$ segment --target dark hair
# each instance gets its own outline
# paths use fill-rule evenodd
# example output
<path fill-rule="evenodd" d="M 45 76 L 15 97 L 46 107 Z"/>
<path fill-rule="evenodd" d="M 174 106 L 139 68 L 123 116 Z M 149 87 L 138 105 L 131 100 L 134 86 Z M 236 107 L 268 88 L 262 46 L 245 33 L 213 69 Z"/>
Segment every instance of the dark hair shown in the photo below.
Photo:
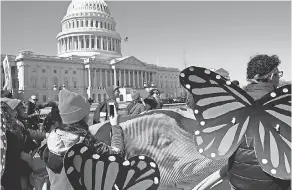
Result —
<path fill-rule="evenodd" d="M 160 95 L 160 91 L 157 89 L 152 89 L 149 93 L 151 97 L 154 93 L 155 92 L 157 91 Z"/>
<path fill-rule="evenodd" d="M 12 99 L 13 97 L 13 95 L 11 91 L 5 90 L 1 90 L 1 97 L 6 98 L 4 97 Z"/>
<path fill-rule="evenodd" d="M 239 81 L 235 80 L 231 82 L 233 83 L 238 86 L 239 86 Z"/>
<path fill-rule="evenodd" d="M 149 98 L 145 98 L 144 101 L 144 103 L 150 106 L 150 110 L 152 110 L 156 108 L 158 104 L 154 99 Z"/>
<path fill-rule="evenodd" d="M 277 55 L 268 56 L 268 55 L 263 54 L 261 55 L 257 55 L 251 58 L 252 59 L 248 62 L 247 69 L 247 79 L 253 79 L 255 75 L 263 76 L 264 75 L 270 72 L 281 63 Z"/>

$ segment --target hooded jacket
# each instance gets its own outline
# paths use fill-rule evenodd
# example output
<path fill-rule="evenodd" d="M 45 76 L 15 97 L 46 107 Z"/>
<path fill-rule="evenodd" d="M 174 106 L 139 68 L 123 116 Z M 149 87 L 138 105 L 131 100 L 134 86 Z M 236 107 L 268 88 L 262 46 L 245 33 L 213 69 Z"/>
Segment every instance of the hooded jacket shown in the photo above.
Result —
<path fill-rule="evenodd" d="M 260 165 L 258 162 L 254 149 L 253 142 L 248 146 L 245 140 L 239 147 L 236 151 L 229 159 L 228 179 L 235 190 L 287 190 L 290 186 L 290 180 L 284 180 L 278 179 L 266 173 L 262 170 Z M 274 90 L 274 86 L 270 83 L 261 82 L 257 84 L 250 84 L 244 89 L 248 94 L 256 100 L 260 99 L 262 97 L 266 94 Z"/>
<path fill-rule="evenodd" d="M 67 178 L 63 165 L 63 158 L 67 151 L 74 145 L 78 143 L 86 143 L 90 141 L 89 139 L 90 137 L 94 138 L 89 131 L 85 131 L 88 133 L 84 135 L 75 134 L 64 130 L 60 129 L 54 129 L 50 134 L 45 145 L 40 148 L 39 153 L 41 157 L 44 161 L 46 165 L 50 181 L 50 190 L 74 190 Z M 119 126 L 112 126 L 112 133 L 111 146 L 118 148 L 121 151 L 117 152 L 116 150 L 102 142 L 95 138 L 94 148 L 98 154 L 118 154 L 123 156 L 124 152 L 124 145 L 123 140 L 124 138 L 122 128 Z"/>
<path fill-rule="evenodd" d="M 116 108 L 118 111 L 118 104 L 115 97 L 114 96 L 114 92 L 120 87 L 114 86 L 110 86 L 106 88 L 106 92 L 109 98 L 98 106 L 95 111 L 94 113 L 93 120 L 93 124 L 99 123 L 100 121 L 100 114 L 101 112 L 105 112 L 106 116 L 105 115 L 105 120 L 108 120 L 108 103 L 110 102 L 114 102 Z"/>

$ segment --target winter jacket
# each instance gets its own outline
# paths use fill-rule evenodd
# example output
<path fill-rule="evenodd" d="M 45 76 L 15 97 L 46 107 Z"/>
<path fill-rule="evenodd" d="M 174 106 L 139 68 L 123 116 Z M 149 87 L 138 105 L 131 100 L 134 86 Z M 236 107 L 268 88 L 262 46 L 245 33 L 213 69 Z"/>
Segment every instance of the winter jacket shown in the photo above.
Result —
<path fill-rule="evenodd" d="M 116 108 L 118 111 L 118 104 L 115 97 L 114 96 L 114 92 L 116 88 L 115 88 L 111 86 L 109 86 L 108 88 L 107 86 L 106 92 L 109 98 L 105 101 L 103 102 L 98 106 L 97 107 L 94 113 L 93 120 L 93 124 L 96 124 L 100 122 L 100 114 L 101 112 L 105 112 L 106 116 L 105 115 L 105 120 L 106 120 L 110 119 L 108 117 L 108 105 L 109 107 L 108 103 L 110 102 L 114 102 Z"/>
<path fill-rule="evenodd" d="M 131 103 L 127 106 L 126 111 L 127 109 L 127 115 L 131 116 L 140 114 L 141 113 L 145 111 L 145 108 L 143 104 L 139 102 L 135 103 L 133 103 L 135 105 L 131 105 L 133 104 Z"/>
<path fill-rule="evenodd" d="M 290 180 L 284 180 L 278 179 L 264 172 L 258 162 L 254 149 L 253 142 L 248 147 L 245 139 L 236 151 L 229 159 L 229 163 L 228 176 L 230 182 L 233 189 L 240 190 L 286 190 L 290 185 Z M 273 84 L 269 83 L 265 83 L 261 82 L 257 84 L 251 84 L 246 87 L 245 91 L 250 95 L 256 100 L 261 98 L 266 94 L 274 90 Z"/>
<path fill-rule="evenodd" d="M 74 190 L 67 178 L 63 165 L 63 158 L 69 148 L 73 146 L 74 144 L 83 143 L 86 141 L 86 137 L 61 130 L 62 129 L 54 129 L 50 134 L 47 140 L 47 145 L 42 147 L 39 153 L 46 164 L 49 177 L 50 181 L 50 190 Z M 124 152 L 123 132 L 121 126 L 113 126 L 112 135 L 111 146 L 108 146 L 102 142 L 96 139 L 95 149 L 98 154 L 117 154 L 123 156 Z M 118 148 L 121 151 L 117 152 L 112 147 Z"/>

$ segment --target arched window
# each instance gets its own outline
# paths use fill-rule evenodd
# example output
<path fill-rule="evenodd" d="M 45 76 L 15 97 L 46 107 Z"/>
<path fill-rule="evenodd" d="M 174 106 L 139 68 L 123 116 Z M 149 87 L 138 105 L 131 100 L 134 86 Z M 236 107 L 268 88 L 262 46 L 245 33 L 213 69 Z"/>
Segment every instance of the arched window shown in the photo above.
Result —
<path fill-rule="evenodd" d="M 85 41 L 81 40 L 81 48 L 84 48 L 84 42 Z"/>
<path fill-rule="evenodd" d="M 98 28 L 98 21 L 96 21 L 96 28 Z"/>
<path fill-rule="evenodd" d="M 72 28 L 71 27 L 70 21 L 68 24 L 68 29 Z"/>
<path fill-rule="evenodd" d="M 93 49 L 95 46 L 95 40 L 94 35 L 91 39 L 91 48 Z"/>
<path fill-rule="evenodd" d="M 80 26 L 83 27 L 84 25 L 82 19 L 80 22 Z"/>
<path fill-rule="evenodd" d="M 73 20 L 72 24 L 72 28 L 76 27 L 73 25 L 75 24 Z"/>
<path fill-rule="evenodd" d="M 110 29 L 110 24 L 108 22 L 108 29 Z"/>
<path fill-rule="evenodd" d="M 79 26 L 79 21 L 77 20 L 76 25 L 77 29 Z"/>
<path fill-rule="evenodd" d="M 91 27 L 93 27 L 93 25 L 94 21 L 91 21 Z"/>
<path fill-rule="evenodd" d="M 101 22 L 100 25 L 101 28 L 103 28 L 103 22 Z"/>

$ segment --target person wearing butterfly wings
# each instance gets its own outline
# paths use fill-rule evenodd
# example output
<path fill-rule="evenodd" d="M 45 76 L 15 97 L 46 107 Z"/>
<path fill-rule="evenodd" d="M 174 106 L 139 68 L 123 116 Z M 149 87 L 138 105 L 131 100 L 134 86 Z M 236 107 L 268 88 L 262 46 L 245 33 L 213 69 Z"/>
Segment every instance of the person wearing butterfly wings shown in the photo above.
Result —
<path fill-rule="evenodd" d="M 91 148 L 99 155 L 113 155 L 111 154 L 119 155 L 123 157 L 124 153 L 124 140 L 122 128 L 118 124 L 118 116 L 115 110 L 114 117 L 110 117 L 110 121 L 112 125 L 112 131 L 111 146 L 107 145 L 100 140 L 96 138 L 89 132 L 87 122 L 90 111 L 90 105 L 86 98 L 79 95 L 66 89 L 64 89 L 59 92 L 59 103 L 58 107 L 60 115 L 62 119 L 62 124 L 51 131 L 47 139 L 47 143 L 40 148 L 39 154 L 46 164 L 46 168 L 48 172 L 50 183 L 50 190 L 72 190 L 74 189 L 67 178 L 63 164 L 63 159 L 67 151 L 75 144 L 82 143 Z"/>
<path fill-rule="evenodd" d="M 221 175 L 215 174 L 210 177 L 199 189 L 207 189 L 227 175 L 232 190 L 285 190 L 290 188 L 291 184 L 291 85 L 287 85 L 277 89 L 280 77 L 284 74 L 278 68 L 280 61 L 277 56 L 257 55 L 250 60 L 247 67 L 247 78 L 251 83 L 243 90 L 223 77 L 207 69 L 198 67 L 190 67 L 181 72 L 180 77 L 181 84 L 193 95 L 195 103 L 193 109 L 196 117 L 200 124 L 194 131 L 195 141 L 198 151 L 205 156 L 214 159 L 218 159 L 229 158 L 229 162 L 226 170 L 222 169 Z"/>

